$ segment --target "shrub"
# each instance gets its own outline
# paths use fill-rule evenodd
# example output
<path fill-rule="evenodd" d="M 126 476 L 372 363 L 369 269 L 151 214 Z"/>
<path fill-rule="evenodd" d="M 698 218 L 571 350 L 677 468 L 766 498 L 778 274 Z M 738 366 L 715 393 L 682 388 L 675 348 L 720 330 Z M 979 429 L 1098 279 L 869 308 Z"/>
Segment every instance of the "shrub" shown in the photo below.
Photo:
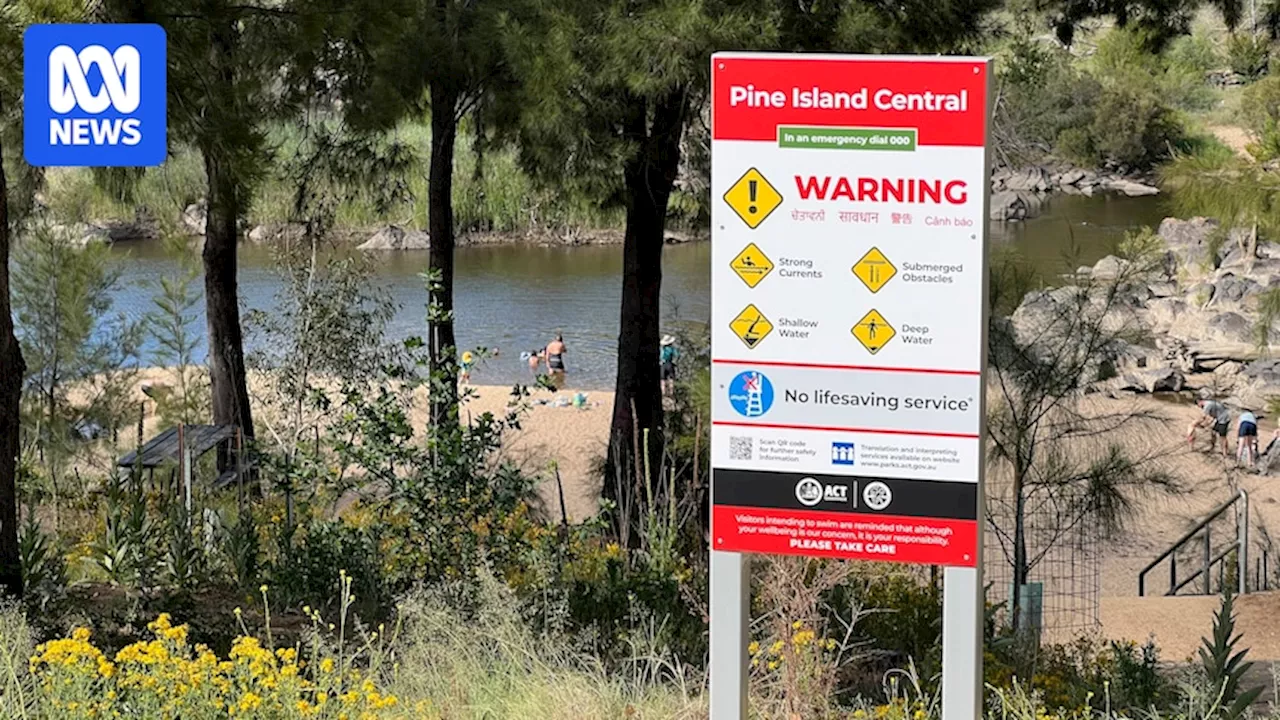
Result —
<path fill-rule="evenodd" d="M 1248 34 L 1236 33 L 1229 38 L 1227 45 L 1227 58 L 1229 66 L 1233 72 L 1250 81 L 1256 80 L 1267 72 L 1269 66 L 1270 46 L 1268 41 L 1265 37 Z"/>
<path fill-rule="evenodd" d="M 1096 115 L 1091 130 L 1099 160 L 1132 169 L 1146 169 L 1169 156 L 1175 146 L 1183 142 L 1184 132 L 1172 110 L 1155 94 L 1138 88 L 1116 85 L 1103 90 L 1095 110 Z"/>

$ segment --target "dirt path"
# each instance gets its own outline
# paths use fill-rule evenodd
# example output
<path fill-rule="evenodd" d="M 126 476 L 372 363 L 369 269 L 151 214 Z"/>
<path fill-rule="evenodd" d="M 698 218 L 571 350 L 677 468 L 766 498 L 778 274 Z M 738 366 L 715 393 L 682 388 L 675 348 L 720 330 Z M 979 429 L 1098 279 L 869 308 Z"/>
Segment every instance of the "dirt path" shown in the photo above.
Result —
<path fill-rule="evenodd" d="M 1205 128 L 1218 139 L 1242 157 L 1250 157 L 1246 147 L 1253 141 L 1249 132 L 1243 128 L 1237 126 L 1223 125 L 1212 125 Z"/>

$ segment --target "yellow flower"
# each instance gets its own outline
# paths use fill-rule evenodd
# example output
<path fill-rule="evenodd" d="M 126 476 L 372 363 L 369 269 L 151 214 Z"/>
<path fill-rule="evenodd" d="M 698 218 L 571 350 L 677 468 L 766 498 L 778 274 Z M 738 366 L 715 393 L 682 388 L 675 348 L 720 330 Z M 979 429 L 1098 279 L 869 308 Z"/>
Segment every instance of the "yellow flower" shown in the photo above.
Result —
<path fill-rule="evenodd" d="M 760 648 L 759 642 L 753 640 L 748 647 L 748 652 L 750 655 L 754 655 L 758 653 Z"/>
<path fill-rule="evenodd" d="M 239 711 L 248 711 L 255 710 L 262 705 L 262 697 L 251 691 L 245 693 L 241 698 L 238 704 Z"/>
<path fill-rule="evenodd" d="M 335 665 L 334 661 L 330 658 L 325 658 L 320 662 L 320 667 L 321 671 L 325 673 L 329 673 L 333 672 Z"/>

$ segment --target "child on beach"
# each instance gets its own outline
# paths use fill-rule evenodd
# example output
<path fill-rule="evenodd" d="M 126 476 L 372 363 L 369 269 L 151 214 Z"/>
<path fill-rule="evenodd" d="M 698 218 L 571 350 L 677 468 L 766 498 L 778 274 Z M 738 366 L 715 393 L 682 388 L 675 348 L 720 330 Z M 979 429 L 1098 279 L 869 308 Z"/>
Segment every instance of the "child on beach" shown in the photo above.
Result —
<path fill-rule="evenodd" d="M 461 356 L 460 369 L 460 380 L 462 384 L 469 384 L 471 371 L 474 365 L 475 359 L 472 352 L 468 351 L 464 351 Z"/>

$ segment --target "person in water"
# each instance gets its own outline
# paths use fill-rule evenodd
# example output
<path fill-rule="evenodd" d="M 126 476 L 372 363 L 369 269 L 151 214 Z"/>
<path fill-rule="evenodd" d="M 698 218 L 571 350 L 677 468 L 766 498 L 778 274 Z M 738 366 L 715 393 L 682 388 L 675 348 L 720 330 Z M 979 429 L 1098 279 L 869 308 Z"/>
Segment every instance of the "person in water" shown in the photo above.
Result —
<path fill-rule="evenodd" d="M 528 368 L 535 381 L 539 375 L 539 368 L 543 360 L 545 349 L 536 349 L 521 353 L 521 356 L 527 363 Z"/>
<path fill-rule="evenodd" d="M 548 372 L 558 387 L 564 382 L 566 371 L 564 356 L 567 349 L 561 333 L 557 333 L 556 338 L 545 347 L 545 358 Z"/>
<path fill-rule="evenodd" d="M 675 344 L 675 338 L 670 335 L 663 335 L 660 344 L 660 355 L 661 387 L 664 397 L 670 397 L 674 391 L 676 371 L 676 361 L 679 355 L 679 351 Z"/>
<path fill-rule="evenodd" d="M 461 356 L 460 367 L 460 380 L 462 384 L 469 384 L 470 380 L 471 371 L 474 366 L 475 360 L 473 353 L 470 351 L 464 351 Z"/>

